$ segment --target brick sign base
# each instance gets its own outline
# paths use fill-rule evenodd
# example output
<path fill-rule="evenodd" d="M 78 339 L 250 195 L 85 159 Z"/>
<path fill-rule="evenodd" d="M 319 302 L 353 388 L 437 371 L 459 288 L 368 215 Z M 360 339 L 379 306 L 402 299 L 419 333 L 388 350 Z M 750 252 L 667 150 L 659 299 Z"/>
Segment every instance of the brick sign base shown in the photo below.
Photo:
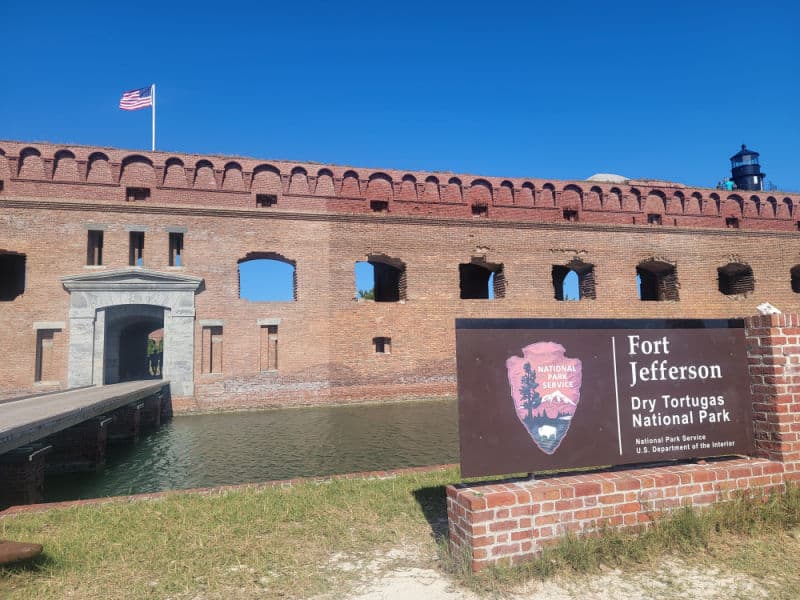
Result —
<path fill-rule="evenodd" d="M 746 322 L 750 384 L 753 397 L 753 431 L 756 449 L 754 457 L 710 461 L 700 464 L 685 464 L 570 475 L 531 480 L 512 480 L 447 486 L 447 495 L 450 544 L 454 552 L 468 554 L 474 571 L 496 564 L 515 564 L 532 558 L 546 546 L 558 542 L 566 533 L 587 534 L 603 527 L 630 528 L 646 525 L 671 510 L 683 506 L 702 507 L 732 498 L 737 491 L 762 492 L 785 489 L 787 482 L 800 481 L 800 316 L 796 314 L 751 317 Z"/>

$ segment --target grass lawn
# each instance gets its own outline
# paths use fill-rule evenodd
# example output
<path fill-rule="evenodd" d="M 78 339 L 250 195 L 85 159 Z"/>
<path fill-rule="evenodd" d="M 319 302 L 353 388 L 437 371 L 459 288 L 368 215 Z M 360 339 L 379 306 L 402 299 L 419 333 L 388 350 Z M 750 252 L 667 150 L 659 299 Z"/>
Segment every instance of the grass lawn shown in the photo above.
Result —
<path fill-rule="evenodd" d="M 79 506 L 0 519 L 0 538 L 43 543 L 46 552 L 35 564 L 0 569 L 0 599 L 72 598 L 222 598 L 277 597 L 302 598 L 327 593 L 340 598 L 359 575 L 357 565 L 407 546 L 421 550 L 399 559 L 410 566 L 432 567 L 431 557 L 442 559 L 432 566 L 480 595 L 512 593 L 531 580 L 578 577 L 618 566 L 637 573 L 662 563 L 674 554 L 701 564 L 749 575 L 771 590 L 771 597 L 797 598 L 800 588 L 800 545 L 795 534 L 800 523 L 800 494 L 795 490 L 766 502 L 743 500 L 700 513 L 684 510 L 638 537 L 608 531 L 586 540 L 567 539 L 535 561 L 514 569 L 491 569 L 476 575 L 468 573 L 461 558 L 450 556 L 446 544 L 446 514 L 443 485 L 460 480 L 456 468 L 374 480 L 334 480 L 323 483 L 306 482 L 287 488 L 246 489 L 207 495 L 175 493 L 158 500 Z"/>

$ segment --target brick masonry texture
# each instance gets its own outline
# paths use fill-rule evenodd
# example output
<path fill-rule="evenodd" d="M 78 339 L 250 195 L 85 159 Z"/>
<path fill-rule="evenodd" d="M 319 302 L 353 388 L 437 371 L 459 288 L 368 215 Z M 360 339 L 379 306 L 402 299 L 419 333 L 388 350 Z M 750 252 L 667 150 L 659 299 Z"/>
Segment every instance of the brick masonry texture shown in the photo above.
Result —
<path fill-rule="evenodd" d="M 750 381 L 754 413 L 753 433 L 756 447 L 755 457 L 725 459 L 691 464 L 597 472 L 532 480 L 508 480 L 489 483 L 452 485 L 446 488 L 450 543 L 455 552 L 468 554 L 474 571 L 496 564 L 513 564 L 531 559 L 547 545 L 557 543 L 566 533 L 587 534 L 604 527 L 633 528 L 645 526 L 673 509 L 684 506 L 702 507 L 731 498 L 737 493 L 767 493 L 772 490 L 784 490 L 787 483 L 800 481 L 800 314 L 748 317 L 746 324 Z"/>
<path fill-rule="evenodd" d="M 726 192 L 658 181 L 634 181 L 624 185 L 576 181 L 480 177 L 464 174 L 375 170 L 329 165 L 6 141 L 0 143 L 0 252 L 26 255 L 26 292 L 10 301 L 0 302 L 0 343 L 9 350 L 0 379 L 0 398 L 65 386 L 69 335 L 69 296 L 59 278 L 128 266 L 129 229 L 145 229 L 144 268 L 203 277 L 204 288 L 196 297 L 194 397 L 175 398 L 175 410 L 207 410 L 455 393 L 454 319 L 460 317 L 729 317 L 753 314 L 755 305 L 767 301 L 786 311 L 800 309 L 789 272 L 799 263 L 797 195 Z M 251 302 L 239 298 L 237 263 L 250 253 L 276 253 L 296 263 L 297 295 L 295 302 Z M 386 255 L 406 264 L 407 298 L 399 302 L 357 302 L 353 266 L 373 255 Z M 505 296 L 494 300 L 462 300 L 459 296 L 459 265 L 475 259 L 504 266 Z M 636 265 L 655 258 L 676 268 L 679 301 L 638 301 Z M 594 265 L 595 299 L 568 302 L 556 300 L 551 268 L 577 260 Z M 221 372 L 204 374 L 201 368 L 202 320 L 223 322 Z M 734 261 L 752 268 L 755 290 L 728 296 L 718 290 L 717 269 Z M 260 371 L 260 320 L 280 319 L 278 370 Z M 68 326 L 54 333 L 45 380 L 36 384 L 36 322 L 63 322 Z M 86 266 L 87 228 L 103 227 L 103 266 Z M 169 230 L 184 231 L 183 265 L 169 267 Z M 372 339 L 391 337 L 391 354 L 376 354 Z M 126 201 L 129 187 L 150 189 L 147 200 Z M 259 193 L 277 197 L 274 206 L 256 207 Z M 388 209 L 373 213 L 370 201 L 388 202 Z M 662 225 L 646 225 L 652 214 L 660 215 Z"/>

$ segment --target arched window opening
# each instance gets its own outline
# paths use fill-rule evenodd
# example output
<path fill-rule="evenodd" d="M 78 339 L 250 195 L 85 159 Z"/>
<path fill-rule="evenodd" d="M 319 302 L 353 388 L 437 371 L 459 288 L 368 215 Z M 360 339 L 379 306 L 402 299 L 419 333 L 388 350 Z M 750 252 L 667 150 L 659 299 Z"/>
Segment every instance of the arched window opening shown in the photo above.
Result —
<path fill-rule="evenodd" d="M 474 259 L 469 263 L 459 264 L 460 286 L 460 299 L 497 299 L 505 297 L 506 289 L 506 281 L 502 264 L 489 263 L 481 259 Z"/>
<path fill-rule="evenodd" d="M 677 269 L 674 265 L 658 260 L 649 260 L 641 263 L 636 267 L 637 277 L 637 284 L 639 288 L 639 299 L 643 301 L 679 301 Z"/>
<path fill-rule="evenodd" d="M 276 253 L 250 253 L 244 259 L 240 260 L 238 265 L 239 283 L 239 298 L 255 302 L 278 302 L 295 301 L 297 296 L 296 263 Z"/>
<path fill-rule="evenodd" d="M 719 291 L 725 295 L 736 295 L 745 294 L 754 291 L 754 278 L 751 266 L 740 263 L 728 263 L 727 265 L 718 268 L 718 281 Z"/>
<path fill-rule="evenodd" d="M 800 265 L 796 265 L 790 269 L 791 281 L 791 287 L 792 291 L 796 293 L 800 293 Z"/>
<path fill-rule="evenodd" d="M 10 252 L 0 252 L 0 301 L 11 301 L 24 293 L 26 281 L 26 256 L 22 254 Z"/>
<path fill-rule="evenodd" d="M 357 300 L 372 300 L 376 302 L 392 302 L 405 301 L 407 297 L 407 288 L 406 267 L 402 261 L 383 255 L 368 256 L 368 261 L 358 261 L 355 265 L 355 277 Z"/>
<path fill-rule="evenodd" d="M 555 299 L 559 301 L 565 301 L 589 299 L 596 299 L 594 265 L 575 260 L 565 265 L 552 265 L 552 277 Z"/>

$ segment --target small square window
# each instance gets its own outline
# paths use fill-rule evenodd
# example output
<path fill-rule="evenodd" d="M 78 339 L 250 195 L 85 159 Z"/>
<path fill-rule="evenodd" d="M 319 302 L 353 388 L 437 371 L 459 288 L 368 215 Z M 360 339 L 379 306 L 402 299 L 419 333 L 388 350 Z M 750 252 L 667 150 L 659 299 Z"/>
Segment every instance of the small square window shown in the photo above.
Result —
<path fill-rule="evenodd" d="M 738 229 L 739 227 L 739 219 L 735 217 L 728 217 L 725 221 L 727 229 L 728 228 Z"/>
<path fill-rule="evenodd" d="M 564 221 L 577 222 L 579 219 L 579 214 L 577 210 L 564 209 L 562 213 Z"/>
<path fill-rule="evenodd" d="M 374 337 L 373 340 L 374 349 L 376 354 L 391 354 L 391 337 Z"/>
<path fill-rule="evenodd" d="M 151 193 L 150 188 L 138 187 L 126 187 L 126 201 L 144 201 L 150 198 Z"/>
<path fill-rule="evenodd" d="M 478 217 L 488 217 L 488 206 L 481 204 L 473 204 L 471 208 L 472 215 Z"/>
<path fill-rule="evenodd" d="M 653 225 L 662 225 L 662 215 L 658 214 L 648 214 L 647 216 L 647 220 L 648 224 Z"/>
<path fill-rule="evenodd" d="M 256 194 L 256 205 L 259 207 L 271 207 L 277 205 L 277 195 L 269 194 Z"/>
<path fill-rule="evenodd" d="M 370 207 L 372 212 L 376 212 L 383 213 L 389 212 L 389 202 L 380 200 L 370 200 Z"/>

